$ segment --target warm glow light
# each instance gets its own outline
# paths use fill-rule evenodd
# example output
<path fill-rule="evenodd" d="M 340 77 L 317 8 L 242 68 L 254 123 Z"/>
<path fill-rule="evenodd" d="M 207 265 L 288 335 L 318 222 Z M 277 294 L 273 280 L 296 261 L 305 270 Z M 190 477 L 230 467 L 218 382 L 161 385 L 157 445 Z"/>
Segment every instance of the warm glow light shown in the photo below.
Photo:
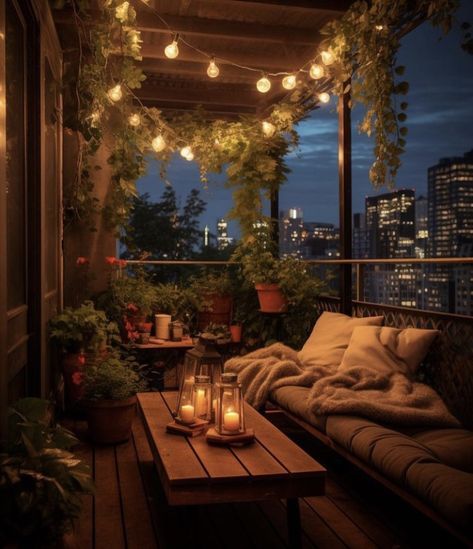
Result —
<path fill-rule="evenodd" d="M 309 73 L 309 74 L 311 78 L 316 80 L 322 78 L 324 75 L 324 67 L 316 63 L 313 63 L 310 68 Z"/>
<path fill-rule="evenodd" d="M 272 137 L 276 131 L 276 127 L 271 123 L 263 120 L 262 125 L 262 130 L 265 136 L 268 137 Z"/>
<path fill-rule="evenodd" d="M 210 78 L 214 78 L 218 77 L 219 73 L 220 72 L 218 67 L 215 62 L 214 58 L 212 58 L 207 69 L 207 74 Z"/>
<path fill-rule="evenodd" d="M 257 88 L 260 93 L 266 93 L 270 90 L 271 86 L 271 82 L 270 81 L 266 76 L 262 76 L 257 82 L 256 86 Z"/>
<path fill-rule="evenodd" d="M 180 152 L 181 156 L 185 158 L 186 160 L 190 161 L 194 159 L 194 155 L 190 146 L 186 146 L 182 148 Z"/>
<path fill-rule="evenodd" d="M 297 81 L 296 77 L 294 74 L 290 74 L 292 75 L 285 76 L 282 81 L 282 84 L 284 88 L 290 90 L 296 87 Z"/>
<path fill-rule="evenodd" d="M 192 151 L 190 151 L 186 157 L 185 157 L 187 161 L 192 161 L 194 159 L 194 155 Z"/>
<path fill-rule="evenodd" d="M 322 51 L 321 54 L 322 62 L 326 65 L 331 65 L 334 61 L 335 60 L 333 54 L 329 51 Z"/>
<path fill-rule="evenodd" d="M 112 88 L 108 90 L 107 94 L 110 99 L 114 102 L 117 102 L 121 100 L 123 95 L 122 89 L 120 84 L 118 84 Z"/>
<path fill-rule="evenodd" d="M 166 142 L 161 134 L 158 134 L 152 141 L 151 145 L 153 149 L 157 152 L 161 152 L 166 146 Z"/>
<path fill-rule="evenodd" d="M 318 99 L 323 103 L 327 103 L 330 101 L 330 97 L 329 93 L 325 92 L 323 92 L 318 95 Z"/>
<path fill-rule="evenodd" d="M 165 56 L 170 59 L 172 59 L 176 58 L 179 54 L 179 50 L 177 41 L 178 39 L 177 35 L 176 35 L 173 40 L 171 44 L 167 45 L 164 50 Z"/>
<path fill-rule="evenodd" d="M 381 31 L 384 29 L 384 25 L 376 25 L 375 28 L 376 30 Z"/>
<path fill-rule="evenodd" d="M 140 125 L 141 121 L 140 115 L 136 113 L 130 115 L 128 119 L 129 124 L 134 127 L 136 127 Z"/>

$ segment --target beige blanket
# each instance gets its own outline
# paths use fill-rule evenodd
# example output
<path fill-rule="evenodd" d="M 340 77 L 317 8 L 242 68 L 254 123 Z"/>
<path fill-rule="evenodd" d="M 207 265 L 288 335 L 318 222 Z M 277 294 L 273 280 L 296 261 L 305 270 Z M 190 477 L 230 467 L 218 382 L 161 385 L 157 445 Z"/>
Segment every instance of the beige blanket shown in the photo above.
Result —
<path fill-rule="evenodd" d="M 279 342 L 266 348 L 260 349 L 242 357 L 235 357 L 226 362 L 225 371 L 238 373 L 246 400 L 255 407 L 261 407 L 269 397 L 272 390 L 291 385 L 310 387 L 307 402 L 307 409 L 318 415 L 343 414 L 362 416 L 378 422 L 409 426 L 432 426 L 457 427 L 461 424 L 448 410 L 438 394 L 427 385 L 412 381 L 404 375 L 397 372 L 378 372 L 367 365 L 352 367 L 345 371 L 319 366 L 304 367 L 298 360 L 296 351 Z"/>

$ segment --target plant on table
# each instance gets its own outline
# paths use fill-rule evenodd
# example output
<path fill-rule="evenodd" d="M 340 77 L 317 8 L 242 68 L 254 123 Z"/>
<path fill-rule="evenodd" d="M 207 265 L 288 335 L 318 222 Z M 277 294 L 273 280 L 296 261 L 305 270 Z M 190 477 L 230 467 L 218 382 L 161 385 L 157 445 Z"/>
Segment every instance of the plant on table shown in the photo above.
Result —
<path fill-rule="evenodd" d="M 0 546 L 33 547 L 57 547 L 63 537 L 73 530 L 73 521 L 79 517 L 82 504 L 81 495 L 93 493 L 93 482 L 88 467 L 69 450 L 79 442 L 69 431 L 53 423 L 50 402 L 32 397 L 18 401 L 8 414 L 8 439 L 0 454 Z"/>
<path fill-rule="evenodd" d="M 170 283 L 156 284 L 156 296 L 154 304 L 155 310 L 159 313 L 169 314 L 175 320 L 181 320 L 193 332 L 198 311 L 202 308 L 201 300 L 194 288 L 190 285 L 178 285 Z"/>

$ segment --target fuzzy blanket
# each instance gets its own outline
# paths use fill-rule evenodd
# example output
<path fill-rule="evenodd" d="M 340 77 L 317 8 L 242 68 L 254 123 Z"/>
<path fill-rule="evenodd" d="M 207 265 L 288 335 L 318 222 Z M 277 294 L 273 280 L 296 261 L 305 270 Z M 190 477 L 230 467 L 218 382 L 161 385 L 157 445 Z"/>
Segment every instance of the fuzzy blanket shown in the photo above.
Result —
<path fill-rule="evenodd" d="M 408 426 L 428 426 L 457 427 L 461 424 L 448 410 L 439 395 L 427 385 L 412 381 L 399 372 L 378 372 L 367 364 L 346 369 L 321 367 L 322 366 L 304 367 L 298 359 L 296 351 L 280 343 L 277 343 L 244 356 L 230 359 L 225 363 L 225 371 L 237 373 L 246 399 L 254 407 L 261 407 L 270 396 L 271 391 L 284 386 L 302 386 L 310 388 L 307 400 L 307 409 L 317 415 L 345 414 L 365 417 L 377 422 Z"/>

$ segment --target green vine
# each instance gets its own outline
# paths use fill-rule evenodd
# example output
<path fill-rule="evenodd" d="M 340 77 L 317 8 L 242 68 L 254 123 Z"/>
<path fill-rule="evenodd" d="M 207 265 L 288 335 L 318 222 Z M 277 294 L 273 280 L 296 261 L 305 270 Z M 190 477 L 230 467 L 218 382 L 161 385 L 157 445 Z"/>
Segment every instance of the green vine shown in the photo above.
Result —
<path fill-rule="evenodd" d="M 74 117 L 65 120 L 68 127 L 79 130 L 83 137 L 78 162 L 78 178 L 65 197 L 67 211 L 73 219 L 83 219 L 96 208 L 92 172 L 100 167 L 93 165 L 93 158 L 104 138 L 103 128 L 108 127 L 112 136 L 111 151 L 108 162 L 112 170 L 111 193 L 103 212 L 110 226 L 117 228 L 126 224 L 136 192 L 135 181 L 145 173 L 147 156 L 154 153 L 161 164 L 163 177 L 173 152 L 188 146 L 199 165 L 202 184 L 208 184 L 209 173 L 227 172 L 226 186 L 232 189 L 234 202 L 230 216 L 240 222 L 243 236 L 250 234 L 255 223 L 263 218 L 263 199 L 267 198 L 284 183 L 288 170 L 283 157 L 299 142 L 294 126 L 314 105 L 314 93 L 318 84 L 308 78 L 284 103 L 276 105 L 266 121 L 274 125 L 274 132 L 268 136 L 263 133 L 260 119 L 255 116 L 242 117 L 238 121 L 210 120 L 202 110 L 170 117 L 157 109 L 144 107 L 132 92 L 146 79 L 141 67 L 141 36 L 135 26 L 136 14 L 129 2 L 121 0 L 104 0 L 99 11 L 91 17 L 88 0 L 66 0 L 73 9 L 79 42 L 77 64 L 71 63 L 73 87 L 70 95 Z M 366 113 L 358 129 L 369 136 L 374 134 L 374 162 L 370 170 L 370 179 L 375 186 L 393 185 L 406 144 L 408 103 L 404 98 L 408 91 L 408 82 L 399 79 L 405 68 L 396 64 L 396 56 L 402 35 L 426 19 L 446 32 L 450 29 L 453 15 L 458 6 L 458 0 L 371 0 L 359 0 L 338 20 L 328 23 L 322 31 L 327 36 L 324 48 L 333 54 L 335 63 L 325 68 L 325 85 L 341 94 L 351 91 L 353 100 L 365 106 Z M 160 134 L 166 145 L 160 152 L 154 152 L 152 142 Z"/>

